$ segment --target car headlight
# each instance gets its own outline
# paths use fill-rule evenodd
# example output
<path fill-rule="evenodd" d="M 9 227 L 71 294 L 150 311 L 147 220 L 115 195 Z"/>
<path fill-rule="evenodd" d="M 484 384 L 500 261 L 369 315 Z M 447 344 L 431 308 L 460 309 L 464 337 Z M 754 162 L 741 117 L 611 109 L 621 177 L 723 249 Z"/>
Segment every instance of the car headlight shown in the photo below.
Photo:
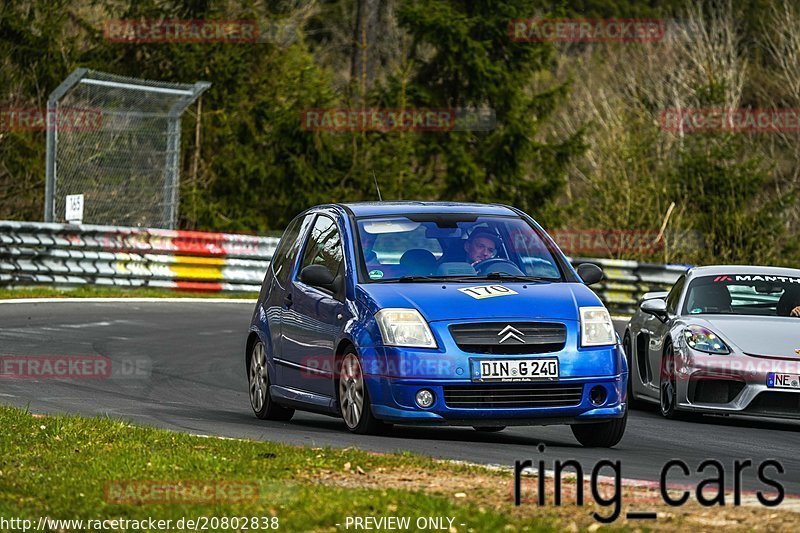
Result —
<path fill-rule="evenodd" d="M 388 308 L 377 312 L 375 316 L 385 345 L 396 346 L 430 348 L 436 348 L 437 345 L 426 321 L 416 309 Z"/>
<path fill-rule="evenodd" d="M 689 347 L 694 350 L 711 354 L 730 354 L 730 349 L 716 334 L 704 327 L 695 325 L 689 325 L 683 331 L 684 339 Z"/>
<path fill-rule="evenodd" d="M 580 314 L 581 336 L 581 347 L 612 345 L 616 344 L 615 337 L 615 332 L 612 320 L 606 308 L 602 307 L 580 307 Z"/>

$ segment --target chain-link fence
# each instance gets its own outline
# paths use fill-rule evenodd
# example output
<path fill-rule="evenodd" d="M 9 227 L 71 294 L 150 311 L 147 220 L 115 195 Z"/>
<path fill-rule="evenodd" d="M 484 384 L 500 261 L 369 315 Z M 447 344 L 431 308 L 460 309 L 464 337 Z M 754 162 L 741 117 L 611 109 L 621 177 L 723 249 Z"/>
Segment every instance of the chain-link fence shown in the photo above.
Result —
<path fill-rule="evenodd" d="M 209 83 L 181 84 L 135 79 L 78 68 L 51 94 L 48 103 L 47 160 L 47 180 L 44 218 L 46 222 L 64 222 L 66 196 L 83 194 L 83 223 L 119 225 L 174 229 L 178 215 L 181 115 L 210 85 Z"/>

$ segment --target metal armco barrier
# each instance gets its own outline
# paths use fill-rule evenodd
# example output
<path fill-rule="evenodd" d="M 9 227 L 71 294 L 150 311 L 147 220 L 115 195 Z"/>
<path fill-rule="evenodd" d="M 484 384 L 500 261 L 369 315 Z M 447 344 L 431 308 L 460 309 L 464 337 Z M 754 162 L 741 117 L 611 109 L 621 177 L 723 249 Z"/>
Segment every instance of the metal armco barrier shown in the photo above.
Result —
<path fill-rule="evenodd" d="M 149 287 L 201 291 L 258 292 L 278 240 L 273 237 L 124 227 L 0 221 L 0 286 L 16 287 L 43 284 L 62 286 L 94 285 L 128 287 Z M 607 279 L 592 287 L 613 314 L 632 314 L 640 298 L 645 292 L 668 289 L 688 267 L 681 265 L 662 265 L 607 259 L 573 258 L 573 265 L 590 262 L 602 267 Z"/>
<path fill-rule="evenodd" d="M 0 286 L 27 286 L 41 284 L 64 286 L 86 285 L 152 287 L 199 291 L 258 292 L 278 238 L 228 234 L 124 227 L 0 221 Z"/>
<path fill-rule="evenodd" d="M 611 259 L 571 258 L 571 263 L 575 266 L 584 263 L 594 263 L 603 269 L 606 278 L 601 282 L 591 287 L 609 309 L 612 314 L 625 315 L 632 315 L 635 311 L 639 301 L 645 292 L 669 290 L 678 278 L 688 270 L 691 266 L 683 265 L 664 265 Z"/>

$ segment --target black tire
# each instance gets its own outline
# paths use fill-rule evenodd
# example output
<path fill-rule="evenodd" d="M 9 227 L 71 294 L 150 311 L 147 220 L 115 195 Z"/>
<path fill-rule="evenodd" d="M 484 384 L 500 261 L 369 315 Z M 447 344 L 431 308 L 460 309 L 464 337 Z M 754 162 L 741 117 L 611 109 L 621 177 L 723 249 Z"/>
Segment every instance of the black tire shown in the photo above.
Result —
<path fill-rule="evenodd" d="M 480 427 L 472 426 L 475 430 L 480 432 L 491 433 L 503 431 L 508 426 L 478 426 Z"/>
<path fill-rule="evenodd" d="M 351 349 L 342 357 L 335 383 L 337 394 L 337 401 L 340 413 L 345 424 L 349 431 L 358 434 L 375 435 L 383 433 L 392 426 L 374 417 L 371 408 L 369 393 L 363 378 L 361 362 L 357 354 Z M 359 404 L 359 396 L 360 392 L 360 407 Z"/>
<path fill-rule="evenodd" d="M 580 444 L 586 447 L 610 448 L 619 443 L 624 434 L 627 422 L 628 413 L 627 410 L 624 416 L 620 418 L 598 423 L 574 424 L 571 427 L 573 434 Z"/>
<path fill-rule="evenodd" d="M 633 352 L 632 343 L 629 331 L 626 331 L 623 342 L 623 346 L 626 356 L 628 366 L 627 397 L 627 404 L 629 409 L 638 409 L 643 407 L 642 401 L 635 399 L 633 391 L 633 381 L 635 373 L 633 365 Z"/>
<path fill-rule="evenodd" d="M 289 421 L 296 410 L 282 406 L 274 402 L 269 392 L 270 383 L 269 368 L 266 361 L 266 351 L 262 342 L 259 340 L 254 343 L 250 353 L 248 374 L 249 392 L 251 406 L 257 418 L 264 420 Z"/>
<path fill-rule="evenodd" d="M 677 409 L 677 381 L 675 369 L 675 359 L 674 350 L 671 342 L 667 342 L 661 361 L 659 377 L 659 401 L 660 411 L 663 416 L 668 419 L 677 419 L 682 417 Z"/>

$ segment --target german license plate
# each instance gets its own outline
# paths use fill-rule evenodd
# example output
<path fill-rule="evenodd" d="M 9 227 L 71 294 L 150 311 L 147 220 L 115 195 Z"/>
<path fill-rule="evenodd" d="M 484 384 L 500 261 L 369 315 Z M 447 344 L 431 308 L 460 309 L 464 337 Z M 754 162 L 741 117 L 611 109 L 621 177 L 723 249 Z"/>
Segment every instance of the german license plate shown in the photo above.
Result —
<path fill-rule="evenodd" d="M 800 375 L 795 374 L 773 373 L 769 373 L 767 377 L 767 386 L 770 388 L 800 389 Z"/>
<path fill-rule="evenodd" d="M 500 382 L 533 381 L 539 380 L 552 381 L 558 380 L 559 376 L 558 358 L 548 358 L 544 359 L 512 359 L 472 360 L 472 380 L 484 382 Z"/>

